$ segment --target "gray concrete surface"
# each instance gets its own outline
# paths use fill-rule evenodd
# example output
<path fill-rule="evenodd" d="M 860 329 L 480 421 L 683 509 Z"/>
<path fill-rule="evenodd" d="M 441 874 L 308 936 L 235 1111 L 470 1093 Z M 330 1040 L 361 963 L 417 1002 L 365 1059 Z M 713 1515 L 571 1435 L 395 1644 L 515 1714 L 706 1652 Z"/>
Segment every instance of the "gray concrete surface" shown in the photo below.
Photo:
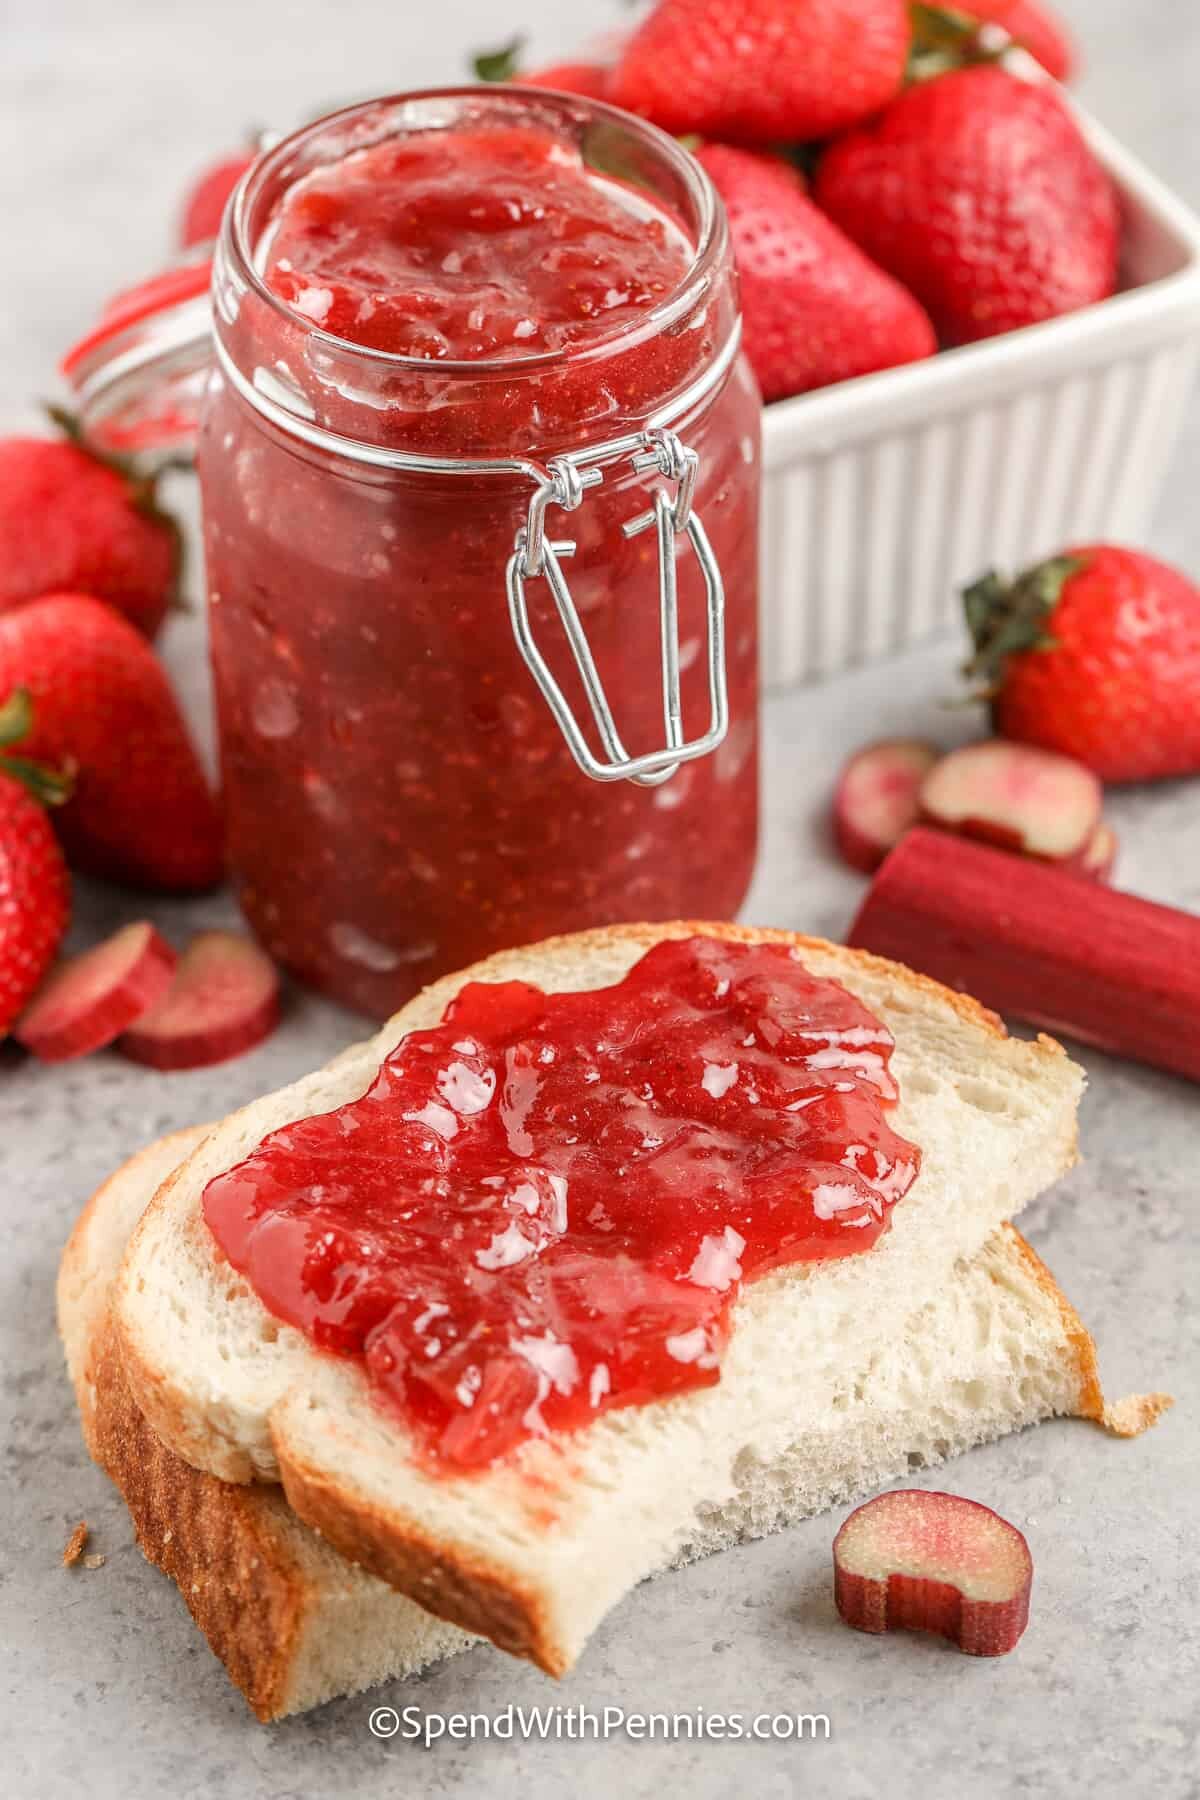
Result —
<path fill-rule="evenodd" d="M 124 1155 L 157 1133 L 225 1110 L 326 1058 L 357 1028 L 334 1008 L 298 995 L 277 1038 L 254 1055 L 213 1071 L 159 1077 L 106 1055 L 63 1069 L 38 1068 L 0 1047 L 0 1368 L 0 1442 L 6 1478 L 0 1500 L 0 1787 L 22 1800 L 138 1800 L 162 1792 L 208 1800 L 332 1800 L 332 1796 L 612 1794 L 921 1797 L 1156 1793 L 1164 1800 L 1200 1793 L 1196 1736 L 1200 1586 L 1196 1547 L 1200 1483 L 1195 1286 L 1200 1148 L 1196 1088 L 1089 1052 L 1083 1165 L 1023 1223 L 1096 1334 L 1110 1391 L 1167 1385 L 1180 1403 L 1152 1437 L 1126 1445 L 1065 1422 L 971 1455 L 932 1481 L 990 1502 L 1028 1533 L 1037 1564 L 1033 1622 L 1017 1656 L 993 1666 L 920 1639 L 867 1640 L 840 1627 L 827 1596 L 831 1517 L 640 1588 L 601 1628 L 577 1671 L 556 1690 L 533 1671 L 480 1649 L 425 1676 L 266 1731 L 255 1725 L 187 1619 L 176 1591 L 141 1561 L 122 1507 L 80 1446 L 52 1321 L 56 1256 L 81 1201 Z M 0 430 L 34 422 L 34 400 L 51 389 L 54 359 L 110 290 L 158 261 L 184 180 L 249 121 L 287 120 L 324 101 L 454 77 L 466 46 L 495 42 L 523 19 L 547 56 L 614 16 L 601 0 L 557 8 L 548 0 L 444 0 L 437 13 L 358 0 L 177 1 L 50 0 L 38 9 L 0 5 Z M 860 888 L 826 852 L 820 813 L 841 755 L 868 733 L 965 731 L 940 703 L 953 684 L 954 650 L 943 646 L 771 703 L 767 723 L 767 828 L 761 872 L 748 913 L 760 921 L 840 933 Z M 1084 93 L 1108 124 L 1194 202 L 1200 199 L 1200 138 L 1194 117 L 1200 18 L 1190 0 L 1066 0 L 1090 50 Z M 431 1713 L 537 1704 L 650 1711 L 826 1712 L 829 1742 L 444 1742 L 430 1751 L 372 1737 L 367 1716 L 381 1700 Z M 1113 798 L 1125 886 L 1200 907 L 1200 790 L 1180 784 Z M 1157 549 L 1200 571 L 1194 476 L 1200 409 L 1193 407 L 1152 538 Z M 207 709 L 200 619 L 173 621 L 166 654 L 202 729 Z M 107 1560 L 103 1569 L 62 1571 L 58 1557 L 71 1525 L 84 1516 Z M 231 918 L 227 899 L 150 908 L 172 934 Z M 81 940 L 126 916 L 127 901 L 90 889 L 78 901 Z"/>

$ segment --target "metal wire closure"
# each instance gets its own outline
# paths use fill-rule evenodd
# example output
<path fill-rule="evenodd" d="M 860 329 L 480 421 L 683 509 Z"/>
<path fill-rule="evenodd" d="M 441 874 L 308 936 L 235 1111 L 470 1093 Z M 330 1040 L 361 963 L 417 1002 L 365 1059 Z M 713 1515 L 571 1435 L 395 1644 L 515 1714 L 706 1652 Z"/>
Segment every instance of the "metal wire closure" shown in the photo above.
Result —
<path fill-rule="evenodd" d="M 683 763 L 708 754 L 723 742 L 729 723 L 724 649 L 724 591 L 720 571 L 700 519 L 691 507 L 699 468 L 699 454 L 685 446 L 673 431 L 660 426 L 609 444 L 554 458 L 530 501 L 527 523 L 517 534 L 506 575 L 510 615 L 517 645 L 580 768 L 598 782 L 626 779 L 653 787 L 670 779 Z M 549 505 L 571 512 L 581 504 L 586 490 L 603 482 L 603 466 L 627 460 L 639 474 L 658 474 L 677 484 L 673 501 L 660 487 L 654 490 L 652 508 L 625 523 L 622 531 L 630 538 L 653 526 L 657 536 L 665 749 L 631 757 L 624 746 L 562 567 L 562 560 L 574 554 L 575 542 L 548 538 L 544 519 Z M 676 537 L 683 532 L 692 546 L 705 583 L 710 721 L 704 736 L 685 741 L 681 709 L 676 559 Z M 525 582 L 544 576 L 556 606 L 605 754 L 597 758 L 532 634 Z"/>
<path fill-rule="evenodd" d="M 522 475 L 535 483 L 525 525 L 518 531 L 506 573 L 509 610 L 517 646 L 581 770 L 597 781 L 629 780 L 647 787 L 668 781 L 683 764 L 715 751 L 728 733 L 728 701 L 724 646 L 724 589 L 720 570 L 693 502 L 699 467 L 698 453 L 684 445 L 671 427 L 684 419 L 719 386 L 738 354 L 741 321 L 702 376 L 652 417 L 641 431 L 553 458 L 545 466 L 528 458 L 440 458 L 346 438 L 292 412 L 237 367 L 216 333 L 216 355 L 224 378 L 254 409 L 286 433 L 323 450 L 376 466 L 445 475 Z M 545 527 L 548 508 L 575 511 L 588 491 L 603 483 L 605 468 L 627 462 L 638 474 L 675 483 L 674 498 L 656 486 L 650 508 L 623 524 L 629 538 L 653 527 L 657 535 L 665 748 L 633 757 L 625 749 L 561 564 L 576 551 L 573 540 L 552 540 Z M 709 725 L 702 737 L 685 740 L 681 710 L 677 590 L 676 541 L 681 534 L 688 539 L 704 581 L 706 594 L 707 664 L 710 707 Z M 577 667 L 605 755 L 597 758 L 534 638 L 526 595 L 527 581 L 545 578 Z"/>

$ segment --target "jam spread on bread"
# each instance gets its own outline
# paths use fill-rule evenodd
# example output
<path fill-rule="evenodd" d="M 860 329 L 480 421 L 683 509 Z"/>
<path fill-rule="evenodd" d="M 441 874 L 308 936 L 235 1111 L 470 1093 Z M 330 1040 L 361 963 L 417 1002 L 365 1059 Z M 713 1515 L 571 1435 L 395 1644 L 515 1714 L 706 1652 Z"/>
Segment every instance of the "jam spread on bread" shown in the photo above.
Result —
<path fill-rule="evenodd" d="M 379 1401 L 401 1411 L 430 1461 L 450 1474 L 490 1464 L 530 1434 L 582 1426 L 604 1409 L 644 1402 L 717 1382 L 740 1286 L 784 1265 L 861 1253 L 875 1243 L 918 1173 L 921 1152 L 891 1129 L 886 1116 L 898 1098 L 889 1031 L 839 983 L 812 975 L 788 946 L 694 937 L 655 944 L 614 987 L 552 994 L 524 982 L 465 984 L 437 1027 L 409 1032 L 385 1060 L 363 1098 L 276 1130 L 241 1164 L 208 1184 L 202 1207 L 219 1246 L 273 1315 L 301 1329 L 320 1349 L 362 1359 Z"/>

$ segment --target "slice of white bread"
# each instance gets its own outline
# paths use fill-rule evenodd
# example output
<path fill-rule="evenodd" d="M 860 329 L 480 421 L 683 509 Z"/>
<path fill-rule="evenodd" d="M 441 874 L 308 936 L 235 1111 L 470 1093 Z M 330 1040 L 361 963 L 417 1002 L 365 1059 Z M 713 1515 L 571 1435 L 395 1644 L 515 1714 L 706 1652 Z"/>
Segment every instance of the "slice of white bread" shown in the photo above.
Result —
<path fill-rule="evenodd" d="M 370 1040 L 320 1072 L 253 1104 L 219 1124 L 160 1191 L 135 1233 L 119 1275 L 113 1308 L 124 1367 L 139 1408 L 166 1443 L 195 1466 L 232 1481 L 281 1480 L 294 1510 L 339 1549 L 434 1612 L 557 1674 L 571 1665 L 596 1622 L 639 1578 L 673 1559 L 694 1535 L 698 1507 L 715 1514 L 736 1502 L 739 1472 L 754 1462 L 771 1467 L 797 1442 L 828 1440 L 833 1456 L 864 1370 L 878 1357 L 902 1381 L 906 1320 L 925 1299 L 936 1299 L 955 1266 L 1074 1162 L 1081 1072 L 1052 1040 L 1011 1041 L 994 1015 L 923 977 L 860 952 L 782 933 L 684 922 L 588 932 L 503 954 L 429 987 Z M 376 1406 L 359 1365 L 319 1354 L 302 1334 L 275 1321 L 217 1251 L 199 1204 L 207 1181 L 241 1161 L 271 1129 L 362 1095 L 383 1057 L 407 1030 L 434 1023 L 465 979 L 526 979 L 553 990 L 602 987 L 619 979 L 654 941 L 697 933 L 790 945 L 813 972 L 839 979 L 892 1028 L 901 1099 L 891 1122 L 923 1150 L 922 1172 L 875 1248 L 859 1256 L 781 1270 L 745 1288 L 717 1386 L 604 1415 L 582 1431 L 528 1442 L 509 1460 L 478 1476 L 437 1476 L 415 1459 L 404 1423 Z"/>
<path fill-rule="evenodd" d="M 207 1133 L 201 1128 L 175 1134 L 133 1157 L 87 1204 L 63 1253 L 58 1284 L 59 1321 L 88 1449 L 124 1494 L 145 1556 L 175 1579 L 193 1616 L 260 1719 L 272 1720 L 414 1670 L 473 1641 L 341 1557 L 294 1516 L 278 1488 L 226 1483 L 192 1468 L 158 1440 L 131 1398 L 109 1322 L 109 1295 L 127 1237 L 157 1186 Z M 1004 1225 L 971 1262 L 958 1263 L 937 1294 L 908 1318 L 897 1356 L 890 1346 L 875 1353 L 833 1429 L 810 1434 L 768 1464 L 747 1453 L 737 1471 L 735 1492 L 723 1509 L 700 1506 L 676 1560 L 686 1560 L 772 1530 L 1055 1413 L 1105 1418 L 1092 1341 L 1044 1267 L 1011 1226 Z M 1158 1410 L 1142 1403 L 1127 1409 L 1122 1428 L 1135 1430 Z"/>

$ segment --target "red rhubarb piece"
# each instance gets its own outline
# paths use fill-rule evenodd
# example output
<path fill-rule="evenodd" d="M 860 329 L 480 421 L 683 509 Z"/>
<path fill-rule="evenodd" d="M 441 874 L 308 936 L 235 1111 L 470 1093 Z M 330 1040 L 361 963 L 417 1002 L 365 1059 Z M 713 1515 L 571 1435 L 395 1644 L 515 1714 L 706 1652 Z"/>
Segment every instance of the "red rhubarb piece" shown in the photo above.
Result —
<path fill-rule="evenodd" d="M 1077 871 L 1034 861 L 919 826 L 908 832 L 877 873 L 850 931 L 848 943 L 910 966 L 993 1007 L 1051 1031 L 1200 1080 L 1200 917 L 1079 879 Z"/>
<path fill-rule="evenodd" d="M 986 1506 L 948 1493 L 903 1490 L 880 1495 L 854 1511 L 839 1530 L 833 1545 L 835 1600 L 841 1618 L 855 1629 L 878 1634 L 893 1629 L 932 1631 L 952 1640 L 965 1654 L 997 1657 L 1013 1650 L 1028 1622 L 1033 1567 L 1027 1541 L 1018 1530 Z"/>
<path fill-rule="evenodd" d="M 1102 820 L 1082 851 L 1076 864 L 1077 872 L 1089 879 L 1100 882 L 1108 882 L 1114 871 L 1118 848 L 1118 840 L 1113 828 Z"/>
<path fill-rule="evenodd" d="M 243 1053 L 270 1035 L 279 1020 L 279 978 L 274 964 L 258 947 L 240 935 L 222 930 L 197 934 L 181 957 L 173 979 L 162 1000 L 122 1037 L 118 1048 L 133 1060 L 164 1070 L 186 1069 L 218 1063 Z"/>
<path fill-rule="evenodd" d="M 169 987 L 176 961 L 175 953 L 150 923 L 140 922 L 126 926 L 105 942 L 58 965 L 15 1027 L 14 1036 L 42 1061 L 57 1062 L 79 1057 L 109 1044 L 164 997 Z"/>
<path fill-rule="evenodd" d="M 1101 821 L 1102 789 L 1095 775 L 1073 759 L 1026 745 L 992 740 L 958 749 L 937 762 L 926 777 L 920 792 L 920 811 L 927 820 L 942 827 L 1047 860 L 1064 861 L 1081 853 Z"/>
<path fill-rule="evenodd" d="M 901 739 L 874 743 L 857 752 L 843 767 L 834 797 L 833 818 L 835 841 L 844 860 L 854 868 L 871 874 L 918 816 L 918 795 L 923 781 L 939 758 L 938 750 L 924 741 Z"/>

